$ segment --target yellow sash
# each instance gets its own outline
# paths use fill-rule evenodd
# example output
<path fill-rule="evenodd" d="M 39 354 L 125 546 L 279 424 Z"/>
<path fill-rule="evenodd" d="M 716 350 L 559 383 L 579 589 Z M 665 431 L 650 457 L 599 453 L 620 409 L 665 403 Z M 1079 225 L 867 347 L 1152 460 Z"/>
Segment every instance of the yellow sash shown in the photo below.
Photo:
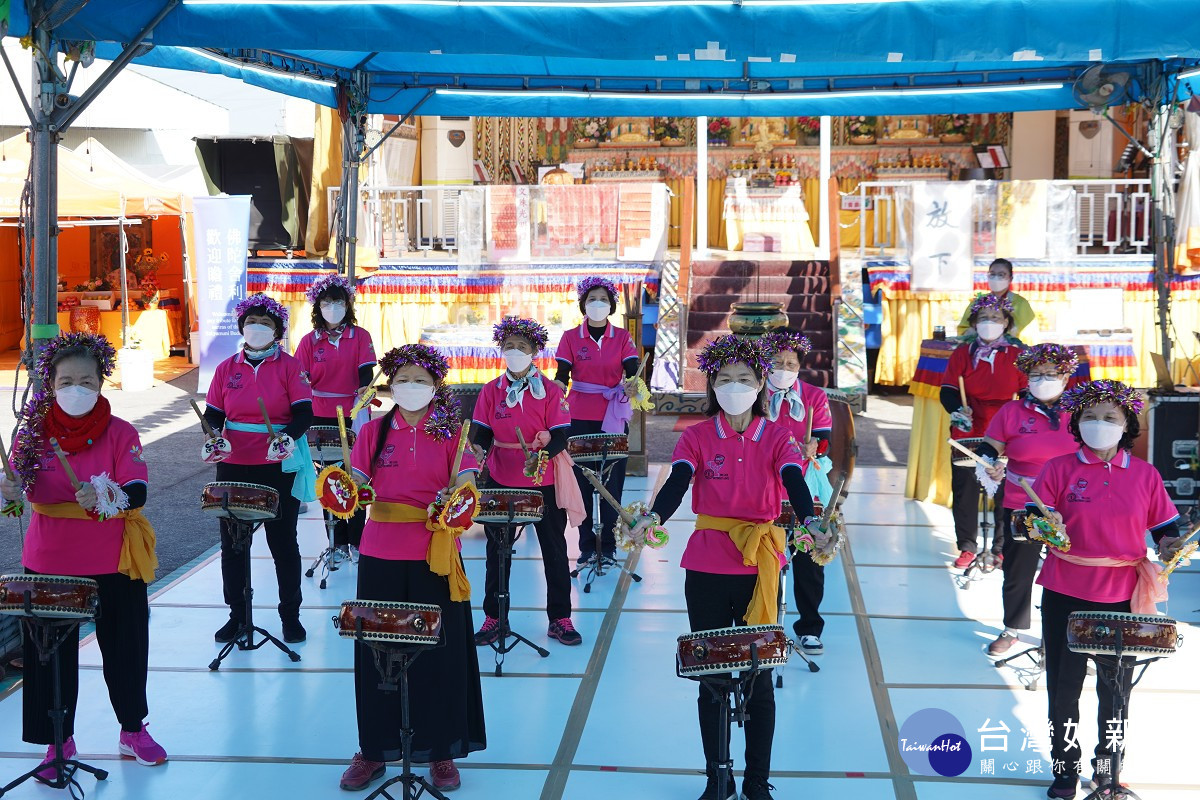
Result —
<path fill-rule="evenodd" d="M 448 577 L 450 588 L 450 597 L 453 602 L 470 600 L 471 588 L 454 541 L 465 530 L 446 526 L 429 517 L 428 510 L 411 505 L 376 500 L 369 507 L 369 517 L 377 522 L 396 523 L 424 522 L 427 529 L 432 532 L 426 559 L 431 571 L 435 574 Z"/>
<path fill-rule="evenodd" d="M 738 519 L 699 514 L 696 523 L 696 529 L 711 529 L 728 533 L 731 539 L 742 555 L 744 565 L 758 567 L 756 587 L 744 617 L 747 626 L 777 624 L 780 564 L 779 557 L 785 548 L 786 536 L 784 529 L 772 523 L 753 523 Z"/>
<path fill-rule="evenodd" d="M 124 511 L 115 517 L 125 519 L 125 526 L 119 561 L 118 571 L 133 579 L 151 583 L 154 579 L 158 561 L 156 554 L 156 533 L 140 508 Z M 88 511 L 74 501 L 51 504 L 34 503 L 32 508 L 35 512 L 51 518 L 66 519 L 92 519 Z"/>

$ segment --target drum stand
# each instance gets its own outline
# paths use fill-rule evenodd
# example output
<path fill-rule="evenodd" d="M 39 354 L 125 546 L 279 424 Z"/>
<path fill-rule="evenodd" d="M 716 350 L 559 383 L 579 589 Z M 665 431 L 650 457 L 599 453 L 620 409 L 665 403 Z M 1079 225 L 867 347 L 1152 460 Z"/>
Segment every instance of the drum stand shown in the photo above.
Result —
<path fill-rule="evenodd" d="M 255 626 L 253 618 L 252 560 L 250 550 L 253 533 L 260 521 L 243 520 L 232 513 L 228 506 L 228 496 L 222 501 L 225 513 L 231 527 L 232 548 L 234 552 L 245 552 L 244 618 L 234 638 L 223 646 L 217 657 L 209 665 L 209 670 L 214 671 L 219 669 L 224 659 L 236 648 L 240 650 L 256 650 L 271 642 L 287 655 L 292 662 L 300 662 L 301 656 L 263 628 Z M 261 639 L 255 640 L 256 633 L 261 635 Z"/>
<path fill-rule="evenodd" d="M 509 506 L 507 523 L 489 526 L 494 530 L 498 529 L 502 532 L 497 537 L 498 581 L 497 597 L 498 607 L 499 639 L 490 645 L 495 652 L 495 676 L 502 677 L 505 656 L 523 642 L 544 658 L 549 656 L 549 651 L 541 647 L 522 635 L 511 630 L 509 623 L 509 617 L 511 598 L 509 590 L 511 561 L 514 551 L 513 546 L 516 539 L 515 530 L 525 526 L 514 523 L 515 509 Z"/>
<path fill-rule="evenodd" d="M 52 693 L 53 700 L 49 715 L 52 719 L 54 742 L 54 758 L 46 764 L 40 764 L 0 789 L 1 797 L 29 779 L 33 779 L 52 788 L 59 789 L 67 788 L 72 797 L 83 798 L 83 792 L 74 775 L 80 770 L 93 775 L 98 781 L 105 781 L 109 775 L 107 771 L 64 757 L 64 723 L 67 712 L 62 699 L 60 647 L 69 640 L 76 641 L 80 623 L 79 619 L 48 618 L 35 616 L 31 604 L 31 594 L 25 593 L 25 613 L 22 618 L 35 645 L 39 662 L 43 665 L 49 663 L 51 667 Z M 45 780 L 38 773 L 49 768 L 55 769 L 56 775 L 54 780 Z"/>
<path fill-rule="evenodd" d="M 639 582 L 643 579 L 623 563 L 603 554 L 602 544 L 603 524 L 600 517 L 601 501 L 600 493 L 592 490 L 592 500 L 593 532 L 595 539 L 595 552 L 584 564 L 576 566 L 570 574 L 573 579 L 586 571 L 586 576 L 583 589 L 585 593 L 590 593 L 595 578 L 605 575 L 608 569 L 614 568 L 630 576 L 633 581 Z M 597 472 L 602 483 L 606 483 L 615 464 L 608 464 L 609 451 L 606 443 L 601 452 L 600 466 Z"/>
<path fill-rule="evenodd" d="M 980 500 L 979 548 L 972 563 L 968 565 L 958 580 L 959 588 L 969 589 L 973 581 L 979 580 L 996 569 L 996 556 L 990 551 L 995 540 L 995 533 L 992 518 L 994 507 L 994 497 L 989 497 L 981 487 Z"/>
<path fill-rule="evenodd" d="M 795 523 L 788 525 L 786 530 L 788 558 L 781 570 L 780 576 L 779 605 L 777 619 L 779 624 L 783 626 L 787 608 L 787 576 L 791 561 L 795 557 L 796 551 L 791 543 Z M 807 664 L 810 672 L 818 672 L 821 668 L 804 654 L 797 643 L 792 643 L 792 650 L 797 655 Z M 781 668 L 776 674 L 775 684 L 776 688 L 783 688 L 783 672 Z"/>
<path fill-rule="evenodd" d="M 993 665 L 998 669 L 1010 665 L 1025 689 L 1029 691 L 1036 691 L 1038 682 L 1045 670 L 1045 655 L 1043 646 L 1040 644 L 994 661 Z M 1028 667 L 1015 666 L 1010 663 L 1027 656 L 1032 662 L 1032 666 Z"/>

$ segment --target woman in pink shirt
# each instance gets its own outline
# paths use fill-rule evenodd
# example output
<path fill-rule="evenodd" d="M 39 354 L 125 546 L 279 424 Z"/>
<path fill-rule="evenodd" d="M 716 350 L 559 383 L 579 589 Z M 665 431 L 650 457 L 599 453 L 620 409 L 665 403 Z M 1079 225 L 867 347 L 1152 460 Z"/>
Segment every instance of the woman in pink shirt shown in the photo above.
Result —
<path fill-rule="evenodd" d="M 469 584 L 451 583 L 450 573 L 465 583 L 461 560 L 455 547 L 452 565 L 439 565 L 431 547 L 434 536 L 454 534 L 429 530 L 423 517 L 420 521 L 390 521 L 389 514 L 407 509 L 419 516 L 454 487 L 473 484 L 478 465 L 471 452 L 464 453 L 458 473 L 451 475 L 459 445 L 460 406 L 444 382 L 450 366 L 438 350 L 419 343 L 389 350 L 381 364 L 396 404 L 381 419 L 367 422 L 356 442 L 350 459 L 359 485 L 369 483 L 376 494 L 362 538 L 358 568 L 358 599 L 440 605 L 445 646 L 425 652 L 410 668 L 413 761 L 429 764 L 433 787 L 444 792 L 459 788 L 462 779 L 453 761 L 486 747 L 478 661 L 474 646 Z M 400 700 L 397 692 L 382 692 L 370 648 L 355 644 L 355 687 L 360 749 L 339 782 L 342 789 L 359 792 L 384 774 L 386 762 L 401 759 Z"/>
<path fill-rule="evenodd" d="M 565 391 L 570 383 L 571 436 L 605 433 L 626 433 L 633 414 L 629 399 L 637 388 L 630 382 L 639 367 L 637 351 L 628 332 L 609 323 L 607 318 L 617 310 L 617 289 L 612 282 L 602 276 L 582 279 L 578 286 L 579 307 L 585 318 L 579 327 L 564 332 L 556 350 L 557 368 L 555 382 Z M 578 529 L 580 553 L 578 563 L 583 564 L 595 557 L 597 544 L 593 528 L 594 488 L 578 471 L 577 480 L 587 514 Z M 614 527 L 618 514 L 609 504 L 601 502 L 600 506 L 602 555 L 610 559 L 615 557 Z M 626 466 L 624 458 L 610 461 L 606 488 L 619 500 L 622 495 Z"/>
<path fill-rule="evenodd" d="M 976 452 L 992 460 L 1007 454 L 1007 467 L 997 463 L 988 473 L 993 480 L 1006 482 L 1001 501 L 1002 548 L 1004 631 L 988 646 L 988 654 L 997 658 L 1005 654 L 1017 640 L 1019 631 L 1027 630 L 1031 623 L 1032 589 L 1043 549 L 1042 542 L 1013 537 L 1012 512 L 1024 508 L 1025 493 L 1016 480 L 1023 478 L 1032 484 L 1049 458 L 1076 452 L 1077 444 L 1069 428 L 1069 413 L 1059 404 L 1063 393 L 1078 364 L 1078 356 L 1072 349 L 1057 344 L 1041 344 L 1023 351 L 1016 361 L 1016 367 L 1028 376 L 1027 397 L 1004 404 L 988 424 L 984 443 Z"/>
<path fill-rule="evenodd" d="M 485 450 L 488 473 L 487 488 L 510 488 L 540 491 L 544 499 L 544 516 L 535 526 L 547 582 L 548 637 L 573 647 L 583 642 L 571 619 L 571 586 L 565 534 L 566 525 L 580 525 L 583 517 L 583 504 L 566 449 L 567 435 L 571 425 L 569 405 L 562 391 L 553 381 L 547 380 L 533 364 L 533 358 L 545 348 L 549 336 L 545 328 L 534 320 L 509 318 L 494 326 L 494 337 L 506 366 L 505 372 L 482 388 L 474 409 L 472 442 L 480 454 Z M 488 525 L 484 609 L 486 617 L 475 637 L 477 646 L 489 646 L 500 638 L 498 594 L 499 583 L 498 544 L 503 528 Z M 517 436 L 518 429 L 530 449 L 544 449 L 550 458 L 543 473 L 536 474 L 540 458 L 535 451 L 526 456 Z"/>
<path fill-rule="evenodd" d="M 826 393 L 820 388 L 799 380 L 801 361 L 811 350 L 811 341 L 797 330 L 785 330 L 769 334 L 762 339 L 772 359 L 772 368 L 767 377 L 767 418 L 787 429 L 801 446 L 805 457 L 801 468 L 806 476 L 813 463 L 828 450 L 832 428 L 832 418 Z M 795 605 L 799 618 L 792 626 L 805 655 L 822 655 L 825 650 L 820 638 L 825 621 L 818 611 L 824 594 L 824 567 L 815 563 L 807 554 L 796 552 L 792 559 L 793 585 Z"/>
<path fill-rule="evenodd" d="M 779 572 L 785 560 L 784 530 L 773 525 L 785 495 L 801 518 L 810 517 L 814 506 L 803 476 L 803 451 L 787 429 L 766 419 L 766 377 L 772 365 L 760 341 L 726 335 L 707 345 L 697 360 L 707 379 L 707 421 L 690 427 L 682 435 L 675 449 L 671 474 L 654 501 L 651 515 L 634 530 L 635 541 L 646 526 L 662 524 L 677 510 L 688 487 L 692 485 L 692 508 L 697 514 L 696 529 L 689 540 L 680 565 L 686 570 L 685 597 L 691 631 L 777 623 Z M 745 800 L 771 800 L 769 778 L 776 710 L 770 669 L 762 671 L 748 688 L 744 790 Z M 699 686 L 699 721 L 708 782 L 700 800 L 731 800 L 738 797 L 730 768 L 722 779 L 718 753 L 721 709 L 705 686 Z M 718 795 L 721 781 L 725 787 L 725 796 Z"/>
<path fill-rule="evenodd" d="M 207 393 L 205 417 L 213 431 L 222 431 L 232 450 L 216 466 L 216 481 L 251 483 L 273 487 L 279 494 L 279 518 L 265 523 L 267 543 L 275 564 L 283 639 L 289 643 L 304 642 L 307 634 L 299 618 L 301 602 L 301 561 L 297 538 L 297 524 L 300 502 L 315 502 L 315 474 L 305 435 L 312 419 L 312 392 L 300 362 L 279 347 L 286 330 L 288 311 L 275 300 L 262 294 L 253 294 L 234 307 L 244 344 L 239 352 L 217 365 Z M 229 521 L 221 519 L 221 560 L 224 602 L 230 607 L 230 618 L 213 636 L 218 643 L 233 641 L 244 619 L 245 559 L 249 557 L 245 549 L 234 550 Z M 276 439 L 270 439 L 258 401 L 264 402 Z"/>
<path fill-rule="evenodd" d="M 101 393 L 104 380 L 113 372 L 116 353 L 105 337 L 76 332 L 53 339 L 40 356 L 36 369 L 47 393 L 36 395 L 23 411 L 11 461 L 17 481 L 0 478 L 4 500 L 18 501 L 22 493 L 32 505 L 32 516 L 23 546 L 22 563 L 28 573 L 83 577 L 96 581 L 101 612 L 94 621 L 112 708 L 121 727 L 118 746 L 120 755 L 150 766 L 165 763 L 167 755 L 146 730 L 147 703 L 148 619 L 147 580 L 153 580 L 154 557 L 141 570 L 135 562 L 122 563 L 122 542 L 136 524 L 148 528 L 140 509 L 146 504 L 148 473 L 138 434 L 129 422 L 112 415 L 110 403 Z M 29 743 L 49 745 L 43 764 L 54 760 L 53 725 L 49 714 L 55 696 L 51 665 L 42 663 L 27 628 L 24 633 L 23 739 Z M 78 642 L 69 640 L 60 647 L 61 695 L 68 710 L 63 721 L 64 757 L 72 760 L 77 752 L 73 737 L 78 690 Z M 82 486 L 74 488 L 49 442 L 56 439 Z M 57 780 L 57 768 L 46 768 L 37 774 L 46 781 Z M 152 550 L 153 532 L 150 528 L 146 545 Z"/>
<path fill-rule="evenodd" d="M 1183 544 L 1177 530 L 1178 515 L 1156 469 L 1129 452 L 1140 431 L 1138 416 L 1144 402 L 1135 390 L 1117 381 L 1102 380 L 1085 383 L 1068 391 L 1060 402 L 1070 413 L 1069 429 L 1080 446 L 1076 452 L 1048 460 L 1033 487 L 1056 521 L 1064 525 L 1072 544 L 1068 554 L 1050 547 L 1037 582 L 1043 587 L 1041 613 L 1052 742 L 1053 785 L 1047 790 L 1050 798 L 1074 798 L 1083 756 L 1073 734 L 1079 719 L 1079 700 L 1087 668 L 1087 657 L 1069 650 L 1066 639 L 1068 617 L 1074 611 L 1109 611 L 1157 614 L 1156 603 L 1166 599 L 1165 585 L 1158 580 L 1159 569 L 1147 560 L 1146 534 L 1149 530 L 1163 560 L 1169 559 Z M 1113 711 L 1113 693 L 1108 681 L 1096 680 L 1098 731 L 1104 731 Z M 1109 783 L 1104 767 L 1112 758 L 1101 737 L 1094 750 L 1093 782 Z M 1029 503 L 1030 514 L 1038 514 L 1037 506 Z"/>
<path fill-rule="evenodd" d="M 336 408 L 342 406 L 344 414 L 349 414 L 363 388 L 370 384 L 376 364 L 376 358 L 370 333 L 355 323 L 354 289 L 346 278 L 335 273 L 315 283 L 307 292 L 307 297 L 312 306 L 312 332 L 302 338 L 294 354 L 309 377 L 313 397 L 313 426 L 337 426 Z M 361 510 L 349 520 L 337 520 L 334 529 L 334 545 L 344 548 L 348 545 L 358 548 L 361 538 L 366 514 Z M 346 420 L 357 431 L 370 415 L 365 409 L 358 420 Z"/>

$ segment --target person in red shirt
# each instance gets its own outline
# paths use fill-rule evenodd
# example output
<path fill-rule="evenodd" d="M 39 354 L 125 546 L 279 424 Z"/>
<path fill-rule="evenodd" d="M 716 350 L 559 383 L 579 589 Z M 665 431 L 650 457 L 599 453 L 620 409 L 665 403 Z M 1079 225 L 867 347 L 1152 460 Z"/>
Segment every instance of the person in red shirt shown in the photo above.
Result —
<path fill-rule="evenodd" d="M 341 405 L 344 414 L 349 414 L 363 388 L 370 384 L 377 362 L 370 332 L 356 325 L 354 302 L 354 289 L 346 278 L 333 274 L 315 283 L 307 292 L 307 297 L 312 306 L 312 332 L 302 338 L 294 354 L 308 376 L 313 394 L 313 426 L 337 426 L 336 408 Z M 334 545 L 343 548 L 359 546 L 365 520 L 365 513 L 362 509 L 349 520 L 337 520 L 334 529 Z M 356 420 L 346 421 L 357 432 L 369 417 L 369 411 L 365 409 Z"/>
<path fill-rule="evenodd" d="M 1021 478 L 1032 484 L 1049 458 L 1074 452 L 1078 445 L 1068 428 L 1069 414 L 1059 402 L 1078 364 L 1078 356 L 1072 349 L 1056 344 L 1042 344 L 1027 349 L 1017 358 L 1016 365 L 1028 378 L 1027 397 L 1006 403 L 989 422 L 984 443 L 976 452 L 994 460 L 1005 454 L 1008 458 L 1007 466 L 997 463 L 987 472 L 993 480 L 1006 482 L 1001 501 L 1003 533 L 1002 549 L 1004 630 L 988 647 L 988 655 L 996 657 L 1004 655 L 1017 641 L 1019 631 L 1027 630 L 1031 623 L 1032 589 L 1043 550 L 1042 542 L 1013 536 L 1012 512 L 1024 508 L 1025 493 L 1016 481 Z"/>
<path fill-rule="evenodd" d="M 16 480 L 0 477 L 4 501 L 15 502 L 23 495 L 32 505 L 32 518 L 23 544 L 22 563 L 27 573 L 82 577 L 96 581 L 101 612 L 95 619 L 95 632 L 103 660 L 103 672 L 113 710 L 121 728 L 118 745 L 120 755 L 150 766 L 167 762 L 167 755 L 146 730 L 149 623 L 147 583 L 153 580 L 157 559 L 153 556 L 154 533 L 141 512 L 148 495 L 148 472 L 138 434 L 130 423 L 113 415 L 109 401 L 101 393 L 104 379 L 112 373 L 117 353 L 103 336 L 73 332 L 50 341 L 35 367 L 46 392 L 35 396 L 22 412 L 11 461 Z M 51 665 L 37 658 L 38 651 L 27 626 L 24 630 L 23 740 L 48 746 L 43 765 L 54 759 L 54 727 L 49 713 L 54 704 L 55 682 Z M 75 639 L 59 647 L 61 696 L 68 711 L 63 720 L 63 757 L 73 760 L 77 751 L 73 736 L 78 695 L 78 628 Z M 82 486 L 75 488 L 52 449 L 50 438 L 56 439 Z M 46 768 L 37 773 L 42 780 L 56 781 L 57 768 Z M 126 537 L 132 539 L 124 559 L 122 549 Z M 135 552 L 145 553 L 145 560 L 131 556 Z"/>
<path fill-rule="evenodd" d="M 315 502 L 315 475 L 305 436 L 312 419 L 312 392 L 300 362 L 279 347 L 286 330 L 288 311 L 275 300 L 262 294 L 253 294 L 237 304 L 235 311 L 245 344 L 239 352 L 217 365 L 206 396 L 205 418 L 213 431 L 220 431 L 232 450 L 216 464 L 216 481 L 250 483 L 271 487 L 279 493 L 279 518 L 265 523 L 267 543 L 274 559 L 279 593 L 279 611 L 284 641 L 297 644 L 307 638 L 299 616 L 302 599 L 300 553 L 296 534 L 300 502 Z M 246 550 L 234 551 L 230 522 L 221 519 L 221 560 L 224 600 L 230 609 L 230 619 L 213 635 L 216 642 L 232 642 L 244 618 L 245 559 L 250 556 Z M 264 401 L 276 438 L 269 437 L 259 403 Z"/>
<path fill-rule="evenodd" d="M 412 756 L 415 763 L 429 763 L 433 787 L 443 792 L 459 788 L 462 778 L 453 760 L 486 748 L 483 708 L 477 655 L 473 642 L 470 596 L 455 531 L 427 528 L 427 509 L 454 487 L 473 485 L 478 466 L 471 452 L 464 453 L 457 474 L 451 474 L 459 450 L 460 404 L 444 383 L 450 365 L 438 351 L 426 345 L 412 344 L 390 350 L 382 359 L 383 372 L 391 386 L 395 405 L 380 419 L 365 424 L 350 456 L 356 482 L 370 485 L 376 494 L 363 535 L 358 566 L 358 599 L 439 605 L 445 646 L 432 649 L 413 662 L 408 674 L 414 690 L 411 694 Z M 399 693 L 381 691 L 372 652 L 365 644 L 355 644 L 355 687 L 360 749 L 341 779 L 341 789 L 360 792 L 383 775 L 386 762 L 402 758 Z M 451 563 L 438 563 L 434 537 L 453 538 L 455 547 L 442 548 Z"/>
<path fill-rule="evenodd" d="M 1069 429 L 1079 446 L 1077 451 L 1047 460 L 1033 488 L 1054 521 L 1064 526 L 1072 544 L 1068 553 L 1051 547 L 1037 581 L 1043 588 L 1041 609 L 1054 781 L 1048 791 L 1049 798 L 1074 798 L 1083 758 L 1074 731 L 1079 719 L 1079 700 L 1087 670 L 1088 657 L 1071 651 L 1067 644 L 1067 618 L 1075 611 L 1109 611 L 1156 615 L 1158 603 L 1166 600 L 1166 585 L 1159 579 L 1160 567 L 1147 559 L 1146 533 L 1150 533 L 1163 561 L 1169 560 L 1185 542 L 1178 534 L 1178 514 L 1156 468 L 1129 452 L 1140 431 L 1138 416 L 1144 403 L 1137 391 L 1117 381 L 1097 380 L 1069 389 L 1060 402 L 1070 413 Z M 1113 713 L 1113 692 L 1109 681 L 1096 679 L 1098 731 L 1105 731 Z M 1103 766 L 1113 757 L 1101 737 L 1094 750 L 1093 782 L 1108 782 Z M 1033 502 L 1025 507 L 1034 515 L 1041 514 Z M 1127 671 L 1125 689 L 1128 696 L 1132 674 Z M 1128 719 L 1126 708 L 1120 718 Z"/>
<path fill-rule="evenodd" d="M 698 357 L 699 368 L 707 375 L 707 421 L 690 427 L 681 436 L 674 452 L 671 474 L 654 500 L 650 515 L 637 523 L 631 538 L 642 541 L 646 527 L 661 525 L 677 510 L 690 484 L 693 510 L 699 516 L 680 564 L 686 570 L 685 597 L 691 631 L 777 623 L 779 572 L 786 558 L 785 532 L 775 524 L 786 496 L 802 520 L 812 515 L 813 503 L 802 473 L 804 457 L 800 446 L 787 429 L 766 419 L 766 377 L 771 368 L 767 352 L 759 341 L 728 335 L 712 341 Z M 770 800 L 770 769 L 775 720 L 772 672 L 764 669 L 747 689 L 744 794 L 745 800 Z M 699 687 L 698 714 L 708 782 L 700 800 L 732 800 L 739 797 L 731 770 L 719 764 L 720 707 L 704 685 Z M 722 780 L 727 792 L 718 796 Z"/>
<path fill-rule="evenodd" d="M 482 388 L 474 409 L 472 442 L 481 463 L 486 462 L 488 471 L 487 488 L 511 488 L 540 491 L 544 499 L 544 516 L 535 526 L 541 550 L 547 585 L 548 636 L 569 647 L 581 644 L 582 638 L 572 623 L 570 574 L 565 535 L 567 524 L 580 525 L 584 514 L 583 503 L 566 448 L 571 423 L 569 406 L 561 389 L 553 381 L 547 380 L 532 362 L 547 344 L 548 332 L 536 320 L 509 318 L 494 326 L 494 341 L 499 345 L 507 370 Z M 474 639 L 478 646 L 490 646 L 500 635 L 498 596 L 499 581 L 498 544 L 503 532 L 501 527 L 488 525 L 484 609 L 486 617 Z M 540 455 L 535 451 L 526 456 L 517 436 L 518 428 L 531 451 L 544 450 L 550 459 L 539 476 Z"/>
<path fill-rule="evenodd" d="M 579 327 L 564 332 L 556 351 L 557 367 L 555 381 L 565 392 L 570 384 L 571 436 L 605 433 L 628 433 L 628 425 L 633 413 L 629 398 L 636 393 L 636 382 L 631 381 L 639 368 L 637 350 L 628 332 L 609 323 L 607 318 L 617 310 L 617 289 L 612 282 L 602 277 L 588 277 L 578 284 L 579 307 L 585 318 Z M 586 513 L 578 531 L 580 553 L 578 563 L 583 564 L 595 558 L 597 543 L 593 528 L 594 488 L 577 470 L 577 479 Z M 617 520 L 616 510 L 603 501 L 600 505 L 602 555 L 610 560 L 615 557 L 614 527 Z M 622 495 L 626 467 L 625 458 L 609 461 L 606 488 L 619 500 Z"/>
<path fill-rule="evenodd" d="M 1008 299 L 989 294 L 978 294 L 970 306 L 968 318 L 979 335 L 975 340 L 959 345 L 951 354 L 940 393 L 940 401 L 951 417 L 950 436 L 955 439 L 982 438 L 995 412 L 1026 388 L 1026 376 L 1016 368 L 1016 359 L 1022 348 L 1021 342 L 1007 335 L 1013 324 L 1012 306 Z M 952 466 L 952 508 L 959 556 L 954 563 L 955 568 L 967 568 L 975 558 L 978 542 L 980 489 L 973 466 Z M 1003 484 L 995 495 L 995 533 L 991 551 L 1000 558 L 1001 507 L 1003 502 Z M 965 384 L 966 404 L 962 401 L 959 378 Z"/>

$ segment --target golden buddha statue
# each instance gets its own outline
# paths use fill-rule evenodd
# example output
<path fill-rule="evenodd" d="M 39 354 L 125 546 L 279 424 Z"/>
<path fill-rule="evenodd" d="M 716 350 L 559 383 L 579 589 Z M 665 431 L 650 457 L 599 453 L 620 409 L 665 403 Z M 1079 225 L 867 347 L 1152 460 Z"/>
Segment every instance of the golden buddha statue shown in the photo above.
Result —
<path fill-rule="evenodd" d="M 763 142 L 765 132 L 765 141 L 773 145 L 788 145 L 795 144 L 794 140 L 787 138 L 788 130 L 787 118 L 782 117 L 749 117 L 744 119 L 741 131 L 742 141 Z"/>

